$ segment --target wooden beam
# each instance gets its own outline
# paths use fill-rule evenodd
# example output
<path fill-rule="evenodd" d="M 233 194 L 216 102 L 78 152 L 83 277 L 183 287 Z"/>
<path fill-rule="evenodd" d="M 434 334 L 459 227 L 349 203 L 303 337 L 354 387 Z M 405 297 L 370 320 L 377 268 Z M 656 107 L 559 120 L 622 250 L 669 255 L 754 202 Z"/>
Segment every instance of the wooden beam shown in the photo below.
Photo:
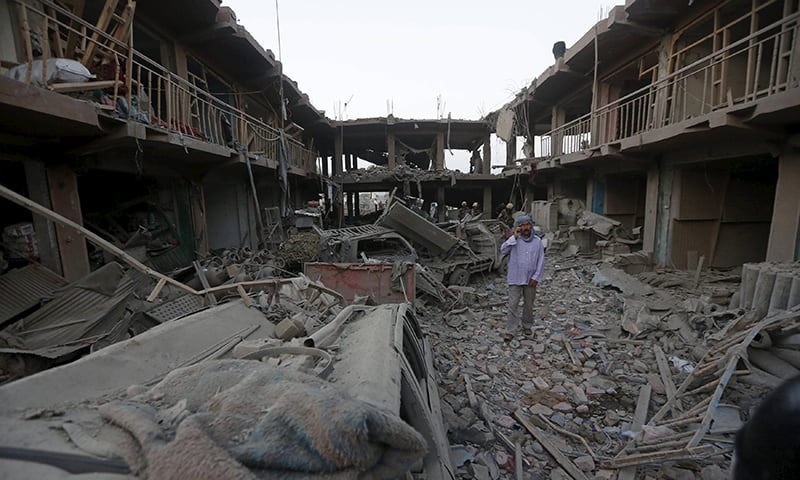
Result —
<path fill-rule="evenodd" d="M 555 459 L 568 474 L 575 480 L 588 480 L 584 473 L 576 467 L 574 463 L 570 460 L 552 443 L 544 432 L 533 424 L 522 414 L 518 409 L 513 415 L 516 420 L 520 422 L 528 431 Z"/>
<path fill-rule="evenodd" d="M 686 448 L 634 455 L 611 460 L 608 465 L 613 468 L 624 468 L 633 466 L 657 463 L 668 461 L 689 460 L 695 460 L 715 453 L 715 448 L 711 445 L 703 445 L 701 446 Z M 719 455 L 727 451 L 718 451 Z"/>
<path fill-rule="evenodd" d="M 652 388 L 650 384 L 646 384 L 641 387 L 631 427 L 634 432 L 641 430 L 646 420 L 649 404 Z M 618 480 L 635 480 L 638 468 L 635 464 L 621 469 L 618 476 Z M 628 448 L 633 447 L 635 442 L 632 438 L 628 443 Z"/>
<path fill-rule="evenodd" d="M 676 397 L 676 389 L 668 362 L 664 353 L 659 345 L 654 346 L 654 351 L 660 375 L 665 388 L 668 402 Z M 671 409 L 673 417 L 678 417 L 682 408 L 681 401 L 677 399 L 674 405 Z"/>
<path fill-rule="evenodd" d="M 91 90 L 108 88 L 113 87 L 116 85 L 122 85 L 123 82 L 116 80 L 103 80 L 101 81 L 82 82 L 62 83 L 57 83 L 49 86 L 50 90 L 60 93 L 67 93 Z"/>
<path fill-rule="evenodd" d="M 76 175 L 67 165 L 61 164 L 47 167 L 47 176 L 50 193 L 51 203 L 53 211 L 68 219 L 81 229 L 83 222 Z M 64 277 L 71 282 L 83 277 L 90 272 L 87 246 L 77 230 L 57 224 L 56 229 L 59 253 Z"/>

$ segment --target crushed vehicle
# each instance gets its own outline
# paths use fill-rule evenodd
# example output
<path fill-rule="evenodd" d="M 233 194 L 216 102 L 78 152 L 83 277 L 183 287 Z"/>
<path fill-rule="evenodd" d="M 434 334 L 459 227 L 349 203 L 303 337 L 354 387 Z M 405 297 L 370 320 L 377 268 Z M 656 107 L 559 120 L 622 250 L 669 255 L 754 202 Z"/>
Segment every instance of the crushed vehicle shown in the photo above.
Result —
<path fill-rule="evenodd" d="M 462 286 L 467 284 L 471 275 L 491 270 L 495 266 L 496 258 L 493 254 L 487 254 L 477 253 L 470 248 L 469 244 L 434 224 L 405 206 L 402 202 L 395 198 L 377 221 L 376 225 L 387 227 L 398 232 L 412 243 L 420 257 L 420 262 L 437 275 L 439 280 L 449 285 L 457 285 Z"/>
<path fill-rule="evenodd" d="M 415 249 L 405 238 L 393 230 L 375 225 L 359 226 L 317 231 L 320 238 L 320 260 L 324 262 L 355 263 L 363 262 L 368 263 L 375 263 L 379 262 L 390 263 L 401 261 L 416 262 L 418 257 Z"/>
<path fill-rule="evenodd" d="M 343 308 L 326 324 L 302 331 L 289 341 L 277 339 L 279 330 L 263 313 L 238 299 L 178 320 L 167 322 L 129 340 L 101 349 L 75 362 L 0 386 L 0 423 L 7 447 L 0 448 L 0 470 L 12 478 L 73 478 L 88 473 L 119 473 L 135 478 L 417 478 L 454 480 L 430 346 L 409 303 L 374 306 L 352 305 Z M 273 308 L 289 301 L 287 284 L 274 299 Z"/>

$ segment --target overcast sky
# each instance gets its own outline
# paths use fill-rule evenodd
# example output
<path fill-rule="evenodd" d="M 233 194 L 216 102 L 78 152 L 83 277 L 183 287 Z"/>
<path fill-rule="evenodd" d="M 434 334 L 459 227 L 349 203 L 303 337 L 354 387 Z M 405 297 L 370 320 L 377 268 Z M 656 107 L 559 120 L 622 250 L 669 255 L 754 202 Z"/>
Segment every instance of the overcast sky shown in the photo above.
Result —
<path fill-rule="evenodd" d="M 282 59 L 285 73 L 310 97 L 312 104 L 334 120 L 386 116 L 390 107 L 397 118 L 437 118 L 438 111 L 462 119 L 477 119 L 501 106 L 553 63 L 552 44 L 561 39 L 570 46 L 608 12 L 614 1 L 586 0 L 426 0 L 383 1 L 379 0 L 278 0 Z M 223 0 L 223 4 L 232 7 L 238 19 L 262 46 L 279 55 L 275 0 Z M 446 155 L 447 168 L 466 170 L 468 155 Z M 493 140 L 493 163 L 502 163 L 505 150 L 503 141 Z"/>

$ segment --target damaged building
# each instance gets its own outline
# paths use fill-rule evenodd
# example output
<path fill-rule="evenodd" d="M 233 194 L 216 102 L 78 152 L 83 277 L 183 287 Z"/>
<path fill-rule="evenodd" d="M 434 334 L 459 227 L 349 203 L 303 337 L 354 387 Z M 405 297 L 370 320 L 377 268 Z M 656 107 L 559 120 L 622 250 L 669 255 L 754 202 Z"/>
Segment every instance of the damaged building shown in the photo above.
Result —
<path fill-rule="evenodd" d="M 421 200 L 421 210 L 429 213 L 435 203 L 433 219 L 442 222 L 447 220 L 447 206 L 455 207 L 464 202 L 471 206 L 476 203 L 484 218 L 491 218 L 497 215 L 497 204 L 504 204 L 510 200 L 519 205 L 523 203 L 525 189 L 511 179 L 492 174 L 491 126 L 487 121 L 444 118 L 436 120 L 402 119 L 390 115 L 386 117 L 332 122 L 335 132 L 335 153 L 330 162 L 330 173 L 341 182 L 346 197 L 344 202 L 348 218 L 363 214 L 356 199 L 361 192 L 390 192 L 397 188 L 397 194 L 414 197 Z M 446 159 L 455 150 L 470 152 L 470 172 L 462 172 L 446 168 Z M 359 158 L 368 163 L 367 168 L 359 168 Z M 324 173 L 328 173 L 326 161 Z"/>
<path fill-rule="evenodd" d="M 9 72 L 1 77 L 2 161 L 3 185 L 97 232 L 161 272 L 180 267 L 213 249 L 247 247 L 256 248 L 270 237 L 276 222 L 295 206 L 317 196 L 320 182 L 316 164 L 322 150 L 332 147 L 329 121 L 287 75 L 271 52 L 263 49 L 237 21 L 234 12 L 214 1 L 171 2 L 167 5 L 130 1 L 31 2 L 11 0 L 2 4 L 2 60 Z M 74 233 L 52 225 L 6 203 L 0 215 L 1 225 L 31 224 L 35 231 L 36 255 L 44 266 L 74 281 L 105 262 L 101 252 L 89 246 Z M 22 232 L 6 232 L 19 240 Z"/>
<path fill-rule="evenodd" d="M 555 63 L 501 109 L 480 120 L 376 118 L 331 120 L 315 108 L 271 52 L 261 47 L 219 0 L 0 0 L 0 228 L 0 478 L 330 479 L 369 478 L 517 480 L 723 480 L 731 477 L 735 437 L 769 391 L 800 374 L 800 119 L 799 0 L 627 0 L 573 44 L 554 45 Z M 533 217 L 547 255 L 530 325 L 513 336 L 508 333 L 508 260 L 499 248 L 523 213 Z M 469 172 L 447 168 L 452 150 L 469 152 Z M 506 142 L 506 161 L 493 163 L 492 134 Z"/>
<path fill-rule="evenodd" d="M 510 102 L 489 117 L 506 139 L 525 135 L 528 158 L 521 169 L 506 169 L 506 175 L 536 175 L 531 200 L 571 199 L 590 212 L 618 221 L 629 230 L 641 229 L 642 249 L 652 253 L 655 264 L 694 269 L 702 257 L 705 267 L 731 268 L 751 261 L 788 261 L 800 258 L 800 195 L 795 187 L 800 181 L 800 162 L 798 158 L 798 113 L 800 106 L 800 63 L 798 59 L 798 2 L 790 0 L 696 2 L 635 0 L 614 8 L 573 45 L 558 54 L 556 60 Z"/>

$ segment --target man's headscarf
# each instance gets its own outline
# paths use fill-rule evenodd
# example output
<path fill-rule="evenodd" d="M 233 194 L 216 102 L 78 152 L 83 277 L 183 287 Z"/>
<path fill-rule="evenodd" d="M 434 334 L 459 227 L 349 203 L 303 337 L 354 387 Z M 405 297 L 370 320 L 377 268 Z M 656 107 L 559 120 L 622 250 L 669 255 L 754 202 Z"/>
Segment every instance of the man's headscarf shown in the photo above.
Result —
<path fill-rule="evenodd" d="M 534 223 L 532 219 L 529 215 L 521 215 L 516 221 L 516 225 L 519 226 L 526 222 L 530 223 L 533 226 Z"/>

